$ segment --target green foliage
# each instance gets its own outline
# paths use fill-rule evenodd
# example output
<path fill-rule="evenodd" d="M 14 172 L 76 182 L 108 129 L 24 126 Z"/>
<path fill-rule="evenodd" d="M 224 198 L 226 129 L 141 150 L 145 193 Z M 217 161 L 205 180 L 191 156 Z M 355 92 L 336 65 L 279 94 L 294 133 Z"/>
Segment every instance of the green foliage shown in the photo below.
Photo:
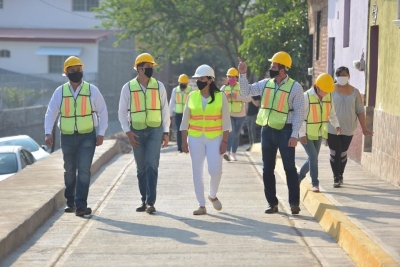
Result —
<path fill-rule="evenodd" d="M 258 76 L 263 77 L 268 70 L 271 63 L 267 60 L 277 52 L 282 51 L 288 52 L 291 56 L 293 61 L 292 67 L 289 72 L 289 75 L 300 82 L 305 83 L 307 76 L 307 63 L 308 29 L 307 2 L 303 3 L 299 0 L 287 0 L 275 1 L 261 0 L 256 2 L 257 11 L 262 13 L 247 19 L 243 34 L 244 41 L 239 49 L 240 53 L 244 55 L 247 64 Z"/>
<path fill-rule="evenodd" d="M 0 88 L 0 94 L 2 103 L 8 108 L 18 108 L 23 107 L 32 106 L 39 100 L 43 93 L 45 93 L 49 91 L 47 90 L 43 90 L 39 92 L 35 90 L 31 89 L 23 89 L 16 87 L 2 87 L 4 88 Z"/>

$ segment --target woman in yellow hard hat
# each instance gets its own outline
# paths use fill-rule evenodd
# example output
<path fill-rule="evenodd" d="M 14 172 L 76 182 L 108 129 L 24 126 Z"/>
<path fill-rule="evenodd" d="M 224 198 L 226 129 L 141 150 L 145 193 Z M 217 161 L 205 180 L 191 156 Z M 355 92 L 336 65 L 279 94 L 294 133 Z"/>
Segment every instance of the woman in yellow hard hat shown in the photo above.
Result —
<path fill-rule="evenodd" d="M 203 179 L 205 159 L 207 159 L 208 166 L 208 170 L 210 177 L 210 186 L 208 199 L 210 200 L 216 210 L 222 210 L 222 205 L 220 201 L 217 197 L 218 190 L 222 174 L 222 156 L 226 151 L 228 136 L 231 128 L 228 103 L 226 98 L 219 90 L 214 81 L 215 77 L 214 71 L 209 65 L 202 65 L 197 68 L 193 78 L 197 78 L 197 86 L 199 90 L 193 91 L 189 96 L 184 111 L 180 130 L 182 131 L 182 151 L 189 154 L 189 147 L 192 161 L 192 168 L 195 191 L 199 206 L 193 213 L 195 215 L 201 215 L 207 213 L 205 205 L 204 188 L 204 183 Z"/>
<path fill-rule="evenodd" d="M 171 122 L 172 120 L 172 115 L 175 114 L 175 123 L 177 131 L 177 143 L 178 151 L 182 153 L 182 148 L 181 146 L 182 142 L 181 135 L 180 126 L 182 119 L 184 107 L 186 103 L 187 99 L 189 95 L 192 90 L 192 87 L 188 85 L 189 81 L 189 77 L 185 74 L 181 74 L 178 79 L 179 85 L 172 90 L 169 106 L 170 110 Z"/>
<path fill-rule="evenodd" d="M 221 91 L 224 92 L 228 100 L 230 113 L 231 122 L 232 130 L 229 134 L 228 142 L 227 147 L 227 151 L 224 155 L 224 159 L 228 161 L 237 161 L 237 157 L 236 154 L 239 143 L 240 133 L 246 118 L 246 110 L 245 103 L 251 101 L 251 96 L 241 96 L 239 83 L 238 82 L 238 78 L 239 74 L 237 68 L 231 68 L 226 72 L 227 78 L 227 85 L 221 86 Z"/>
<path fill-rule="evenodd" d="M 334 90 L 334 80 L 329 74 L 325 73 L 318 76 L 313 87 L 304 93 L 305 111 L 305 120 L 299 133 L 300 140 L 308 156 L 308 158 L 301 168 L 298 174 L 300 183 L 305 177 L 309 170 L 313 185 L 312 192 L 319 192 L 318 167 L 318 157 L 321 145 L 322 138 L 328 139 L 328 121 L 336 128 L 336 134 L 338 135 L 342 132 L 336 115 L 334 106 L 331 98 L 331 94 Z"/>

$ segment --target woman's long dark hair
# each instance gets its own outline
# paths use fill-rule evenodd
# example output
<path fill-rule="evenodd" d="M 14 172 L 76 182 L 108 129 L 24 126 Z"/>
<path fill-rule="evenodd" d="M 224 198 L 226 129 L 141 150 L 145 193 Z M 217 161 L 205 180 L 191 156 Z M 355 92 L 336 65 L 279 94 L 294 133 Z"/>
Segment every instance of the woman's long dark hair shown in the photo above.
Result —
<path fill-rule="evenodd" d="M 209 86 L 210 86 L 210 90 L 209 93 L 210 91 L 211 101 L 208 103 L 210 104 L 214 102 L 215 98 L 215 92 L 216 92 L 220 93 L 220 89 L 217 86 L 214 81 L 212 81 Z M 209 79 L 213 78 L 211 76 L 207 76 L 208 80 Z"/>

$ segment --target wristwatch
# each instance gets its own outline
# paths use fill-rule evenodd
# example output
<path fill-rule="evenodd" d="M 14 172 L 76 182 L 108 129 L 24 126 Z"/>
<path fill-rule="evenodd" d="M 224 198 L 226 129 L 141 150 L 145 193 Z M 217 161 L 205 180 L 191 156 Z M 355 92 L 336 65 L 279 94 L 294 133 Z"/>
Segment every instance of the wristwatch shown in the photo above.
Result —
<path fill-rule="evenodd" d="M 164 132 L 163 134 L 168 136 L 170 134 L 168 132 Z"/>

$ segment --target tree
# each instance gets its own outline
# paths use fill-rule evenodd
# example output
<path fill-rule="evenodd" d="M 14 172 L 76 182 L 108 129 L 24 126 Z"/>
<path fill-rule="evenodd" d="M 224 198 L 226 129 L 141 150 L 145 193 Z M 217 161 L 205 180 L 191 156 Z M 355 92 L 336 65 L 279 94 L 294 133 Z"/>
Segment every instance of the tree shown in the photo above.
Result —
<path fill-rule="evenodd" d="M 149 51 L 158 57 L 165 57 L 171 60 L 175 60 L 190 57 L 199 50 L 206 50 L 216 46 L 222 50 L 232 66 L 236 66 L 239 47 L 243 41 L 241 32 L 245 24 L 245 15 L 249 7 L 251 0 L 126 0 L 104 0 L 96 10 L 98 18 L 103 19 L 102 27 L 119 29 L 119 41 L 134 37 L 141 51 Z"/>
<path fill-rule="evenodd" d="M 247 64 L 259 77 L 263 77 L 270 67 L 270 63 L 267 59 L 272 57 L 273 54 L 280 51 L 286 51 L 291 55 L 293 62 L 289 74 L 293 78 L 304 84 L 307 78 L 307 64 L 308 28 L 307 3 L 301 3 L 301 0 L 283 0 L 279 1 L 259 0 L 254 5 L 252 11 L 258 14 L 246 20 L 246 24 L 243 30 L 243 35 L 244 43 L 240 46 L 239 51 L 246 59 Z"/>
<path fill-rule="evenodd" d="M 8 108 L 19 108 L 23 107 L 32 106 L 42 97 L 42 95 L 47 93 L 50 91 L 47 89 L 43 89 L 39 91 L 32 89 L 23 89 L 16 87 L 4 87 L 0 89 L 0 94 L 2 103 Z"/>

